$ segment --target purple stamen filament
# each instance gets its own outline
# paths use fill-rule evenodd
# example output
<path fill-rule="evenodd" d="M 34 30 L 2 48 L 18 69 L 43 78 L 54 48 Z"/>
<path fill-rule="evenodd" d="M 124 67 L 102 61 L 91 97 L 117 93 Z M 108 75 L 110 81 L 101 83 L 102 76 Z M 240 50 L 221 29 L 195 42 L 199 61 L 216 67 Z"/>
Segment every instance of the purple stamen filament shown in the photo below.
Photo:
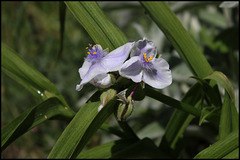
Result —
<path fill-rule="evenodd" d="M 138 87 L 140 84 L 139 82 L 134 88 L 130 95 L 132 97 L 135 91 Z"/>

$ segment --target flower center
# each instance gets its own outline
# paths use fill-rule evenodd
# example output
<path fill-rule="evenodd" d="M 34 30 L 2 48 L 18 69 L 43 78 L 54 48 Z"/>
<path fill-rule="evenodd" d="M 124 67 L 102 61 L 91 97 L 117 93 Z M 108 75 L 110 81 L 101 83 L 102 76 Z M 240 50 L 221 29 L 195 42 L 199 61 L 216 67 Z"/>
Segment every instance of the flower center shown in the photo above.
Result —
<path fill-rule="evenodd" d="M 85 48 L 89 51 L 88 52 L 87 51 L 88 55 L 86 59 L 90 62 L 96 62 L 101 59 L 104 53 L 104 51 L 103 51 L 96 46 L 98 46 L 97 44 L 92 46 L 92 44 L 90 44 L 88 45 L 90 46 Z"/>
<path fill-rule="evenodd" d="M 147 55 L 147 54 L 143 52 L 144 58 L 146 62 L 148 62 L 152 60 L 153 58 L 153 56 L 151 56 L 148 60 Z"/>

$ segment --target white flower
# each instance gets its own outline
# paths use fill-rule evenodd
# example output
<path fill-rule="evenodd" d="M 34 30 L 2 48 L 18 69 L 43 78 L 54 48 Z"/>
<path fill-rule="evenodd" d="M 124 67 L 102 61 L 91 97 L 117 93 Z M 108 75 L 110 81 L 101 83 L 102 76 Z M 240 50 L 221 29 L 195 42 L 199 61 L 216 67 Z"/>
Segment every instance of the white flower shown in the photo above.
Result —
<path fill-rule="evenodd" d="M 90 44 L 86 49 L 88 50 L 88 56 L 86 57 L 84 62 L 82 66 L 79 70 L 80 78 L 82 79 L 81 83 L 76 86 L 76 90 L 79 91 L 82 89 L 83 85 L 89 82 L 99 87 L 104 88 L 111 86 L 111 78 L 109 74 L 106 74 L 109 72 L 118 71 L 122 65 L 124 61 L 128 58 L 130 51 L 133 47 L 133 43 L 127 43 L 123 45 L 114 50 L 108 54 L 107 51 L 102 49 L 101 45 L 94 45 L 93 48 Z"/>
<path fill-rule="evenodd" d="M 148 40 L 144 38 L 143 40 L 138 40 L 140 41 L 136 42 L 134 47 L 131 52 L 130 56 L 131 58 L 124 63 L 121 68 L 119 72 L 121 76 L 131 79 L 135 82 L 138 83 L 142 81 L 155 88 L 161 89 L 166 87 L 170 85 L 172 82 L 172 78 L 171 71 L 169 68 L 169 64 L 162 58 L 156 58 L 157 52 L 157 50 L 153 42 Z"/>

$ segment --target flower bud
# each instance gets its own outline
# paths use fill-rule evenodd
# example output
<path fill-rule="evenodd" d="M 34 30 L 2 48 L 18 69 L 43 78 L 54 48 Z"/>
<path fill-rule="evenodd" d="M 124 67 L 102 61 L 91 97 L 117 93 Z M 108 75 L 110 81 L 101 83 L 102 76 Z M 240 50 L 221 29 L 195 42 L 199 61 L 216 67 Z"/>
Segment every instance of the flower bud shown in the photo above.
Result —
<path fill-rule="evenodd" d="M 101 104 L 98 108 L 98 112 L 113 98 L 115 97 L 116 93 L 117 92 L 113 89 L 111 89 L 107 90 L 107 91 L 102 93 L 100 97 Z"/>
<path fill-rule="evenodd" d="M 117 116 L 119 121 L 125 121 L 132 113 L 134 108 L 133 101 L 131 96 L 129 96 L 126 100 L 125 102 L 121 102 L 118 107 Z"/>

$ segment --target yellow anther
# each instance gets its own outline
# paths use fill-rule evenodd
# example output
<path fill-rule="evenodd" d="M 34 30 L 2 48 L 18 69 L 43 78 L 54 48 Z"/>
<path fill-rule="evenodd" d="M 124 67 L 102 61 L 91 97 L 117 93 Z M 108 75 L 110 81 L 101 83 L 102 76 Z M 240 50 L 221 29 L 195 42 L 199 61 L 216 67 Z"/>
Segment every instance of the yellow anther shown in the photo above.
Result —
<path fill-rule="evenodd" d="M 90 54 L 90 52 L 86 52 L 89 54 Z"/>
<path fill-rule="evenodd" d="M 152 60 L 153 58 L 153 56 L 151 56 L 148 60 L 147 58 L 147 54 L 143 52 L 144 58 L 146 62 L 148 62 Z"/>
<path fill-rule="evenodd" d="M 92 46 L 92 44 L 89 45 Z"/>
<path fill-rule="evenodd" d="M 97 54 L 97 52 L 93 52 L 93 54 Z"/>
<path fill-rule="evenodd" d="M 152 56 L 147 60 L 150 61 L 153 59 L 153 56 Z"/>
<path fill-rule="evenodd" d="M 88 47 L 85 48 L 88 49 Z"/>

